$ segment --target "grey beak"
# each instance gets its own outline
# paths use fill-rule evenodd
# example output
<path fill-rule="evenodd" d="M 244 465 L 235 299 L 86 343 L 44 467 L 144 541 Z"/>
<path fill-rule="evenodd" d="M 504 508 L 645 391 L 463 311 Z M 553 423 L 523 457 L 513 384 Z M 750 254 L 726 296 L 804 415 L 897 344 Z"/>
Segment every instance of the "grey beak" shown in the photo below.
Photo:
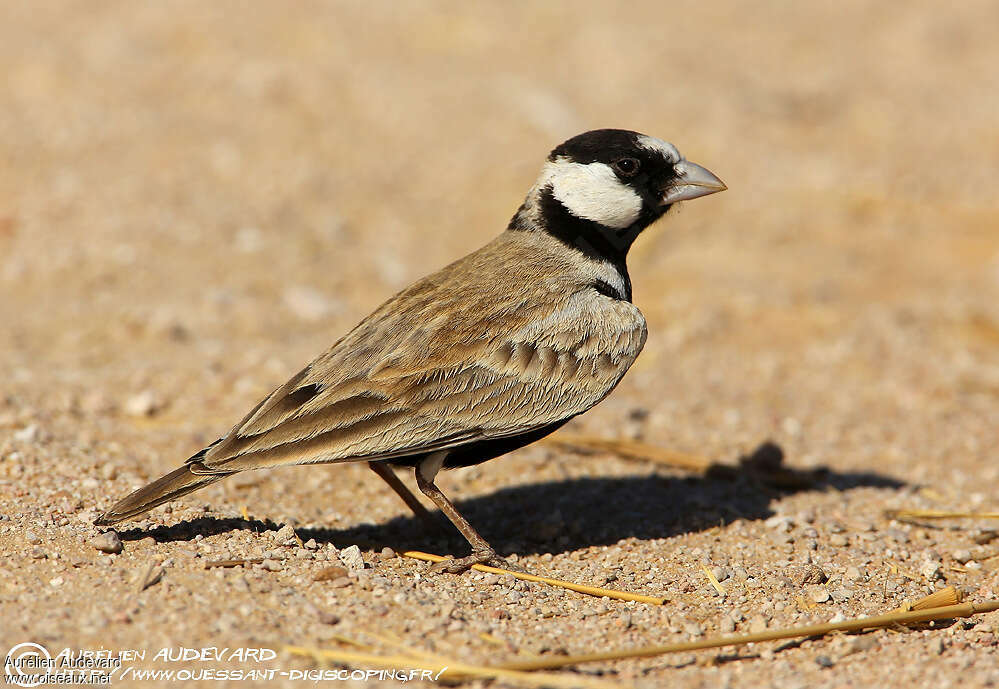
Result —
<path fill-rule="evenodd" d="M 675 169 L 679 173 L 679 177 L 665 192 L 662 198 L 661 205 L 668 205 L 681 201 L 688 200 L 726 190 L 727 186 L 715 175 L 705 168 L 689 161 L 682 161 L 676 164 Z"/>

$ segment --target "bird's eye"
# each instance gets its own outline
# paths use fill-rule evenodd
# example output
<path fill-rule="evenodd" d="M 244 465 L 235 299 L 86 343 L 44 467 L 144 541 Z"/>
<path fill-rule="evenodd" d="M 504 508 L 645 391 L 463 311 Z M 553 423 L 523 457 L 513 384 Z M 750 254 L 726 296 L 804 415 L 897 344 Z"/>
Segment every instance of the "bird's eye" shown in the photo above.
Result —
<path fill-rule="evenodd" d="M 623 176 L 628 177 L 632 176 L 637 173 L 640 167 L 640 160 L 633 158 L 627 157 L 618 160 L 614 162 L 614 166 L 619 173 Z"/>

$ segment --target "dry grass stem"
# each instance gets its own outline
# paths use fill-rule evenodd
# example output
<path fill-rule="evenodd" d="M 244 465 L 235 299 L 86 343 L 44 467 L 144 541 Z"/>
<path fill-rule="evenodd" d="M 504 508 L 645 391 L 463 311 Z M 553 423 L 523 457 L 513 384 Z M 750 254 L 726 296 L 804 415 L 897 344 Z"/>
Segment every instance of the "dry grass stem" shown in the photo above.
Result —
<path fill-rule="evenodd" d="M 503 575 L 510 575 L 520 580 L 543 583 L 598 597 L 607 597 L 620 600 L 641 602 L 656 605 L 665 604 L 666 598 L 650 596 L 574 583 L 552 578 L 507 570 L 480 564 L 476 564 L 471 568 L 478 571 Z M 430 562 L 438 563 L 450 559 L 434 554 L 425 553 L 420 551 L 405 551 L 403 556 Z"/>
<path fill-rule="evenodd" d="M 905 601 L 900 607 L 896 609 L 896 612 L 908 612 L 914 610 L 925 610 L 955 605 L 962 602 L 964 597 L 962 592 L 954 586 L 948 586 L 933 593 L 914 602 Z"/>
<path fill-rule="evenodd" d="M 349 665 L 363 665 L 388 669 L 410 668 L 429 671 L 435 674 L 436 679 L 460 680 L 474 678 L 501 679 L 508 683 L 533 687 L 593 687 L 597 689 L 605 689 L 621 686 L 615 682 L 607 682 L 567 673 L 563 674 L 518 671 L 499 667 L 481 666 L 449 661 L 445 663 L 428 661 L 406 655 L 393 655 L 385 656 L 376 654 L 293 646 L 285 646 L 283 650 L 294 655 L 309 657 L 319 663 L 335 663 Z"/>
<path fill-rule="evenodd" d="M 705 565 L 701 565 L 701 569 L 705 574 L 713 587 L 717 591 L 719 595 L 723 596 L 727 595 L 727 591 L 710 570 Z"/>
<path fill-rule="evenodd" d="M 164 572 L 163 568 L 159 567 L 156 563 L 151 563 L 138 582 L 137 591 L 139 593 L 156 584 L 162 579 Z"/>
<path fill-rule="evenodd" d="M 656 463 L 698 472 L 704 472 L 711 466 L 712 462 L 701 456 L 678 452 L 639 442 L 619 439 L 612 439 L 562 432 L 545 439 L 543 442 L 578 451 L 589 452 L 606 452 L 626 458 Z"/>
<path fill-rule="evenodd" d="M 940 510 L 887 510 L 884 515 L 888 518 L 901 521 L 914 520 L 932 520 L 955 519 L 999 519 L 999 512 L 955 512 Z"/>
<path fill-rule="evenodd" d="M 243 558 L 239 559 L 219 560 L 209 561 L 205 561 L 205 569 L 217 567 L 221 567 L 228 568 L 251 564 L 258 564 L 264 562 L 265 558 Z"/>
<path fill-rule="evenodd" d="M 838 622 L 770 630 L 757 633 L 717 637 L 695 641 L 570 656 L 564 656 L 506 663 L 500 667 L 519 670 L 553 669 L 582 663 L 648 657 L 671 653 L 684 652 L 786 639 L 821 636 L 834 632 L 851 632 L 944 619 L 966 617 L 977 614 L 999 610 L 999 600 L 983 603 L 968 603 L 907 612 L 894 612 L 882 615 Z"/>

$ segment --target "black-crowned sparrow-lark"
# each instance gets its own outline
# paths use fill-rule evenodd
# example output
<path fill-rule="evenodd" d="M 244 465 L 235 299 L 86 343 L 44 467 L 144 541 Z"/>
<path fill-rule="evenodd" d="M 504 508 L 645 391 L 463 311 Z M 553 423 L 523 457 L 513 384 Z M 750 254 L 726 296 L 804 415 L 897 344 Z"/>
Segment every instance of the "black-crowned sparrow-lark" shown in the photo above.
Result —
<path fill-rule="evenodd" d="M 471 543 L 472 555 L 446 563 L 446 571 L 459 572 L 478 562 L 503 563 L 491 546 L 477 533 L 433 482 L 438 470 L 482 463 L 542 438 L 604 399 L 616 386 L 643 348 L 648 330 L 642 313 L 633 305 L 625 255 L 638 235 L 678 202 L 725 190 L 726 186 L 711 172 L 684 159 L 672 144 L 637 132 L 607 129 L 582 133 L 552 150 L 538 178 L 506 230 L 487 245 L 398 293 L 253 409 L 222 438 L 193 456 L 181 467 L 123 498 L 95 521 L 100 526 L 130 518 L 240 471 L 292 464 L 366 461 L 404 497 L 407 492 L 387 465 L 413 466 L 419 487 Z M 412 495 L 406 503 L 421 510 Z"/>

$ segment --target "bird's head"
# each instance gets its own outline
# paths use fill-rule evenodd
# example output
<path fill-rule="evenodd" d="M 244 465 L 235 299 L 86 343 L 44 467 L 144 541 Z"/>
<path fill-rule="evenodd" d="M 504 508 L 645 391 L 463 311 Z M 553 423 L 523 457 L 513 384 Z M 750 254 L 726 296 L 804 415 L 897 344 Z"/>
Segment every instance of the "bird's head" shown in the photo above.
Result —
<path fill-rule="evenodd" d="M 625 253 L 640 232 L 662 216 L 676 203 L 725 190 L 726 186 L 717 176 L 701 166 L 686 160 L 672 143 L 628 130 L 602 129 L 580 134 L 557 146 L 550 154 L 535 185 L 525 203 L 511 223 L 511 229 L 542 229 L 570 242 L 599 240 L 609 242 L 608 249 Z"/>

